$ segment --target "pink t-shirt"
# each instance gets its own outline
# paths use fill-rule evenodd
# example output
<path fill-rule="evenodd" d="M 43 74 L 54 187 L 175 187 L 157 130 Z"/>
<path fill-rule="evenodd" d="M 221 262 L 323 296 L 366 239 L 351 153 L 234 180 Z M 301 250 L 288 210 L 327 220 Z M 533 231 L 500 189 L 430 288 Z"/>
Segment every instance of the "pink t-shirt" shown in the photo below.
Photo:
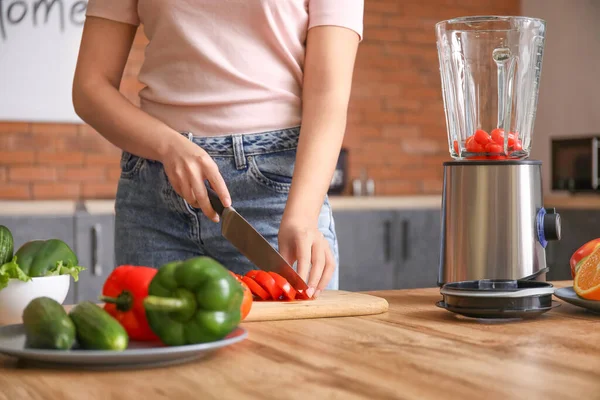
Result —
<path fill-rule="evenodd" d="M 355 31 L 362 41 L 364 0 L 89 0 L 86 14 L 135 25 L 143 24 L 145 33 L 149 40 L 139 78 L 145 86 L 140 92 L 141 108 L 178 131 L 189 131 L 202 136 L 249 133 L 281 129 L 301 125 L 301 98 L 306 35 L 309 28 L 324 25 L 341 26 Z"/>

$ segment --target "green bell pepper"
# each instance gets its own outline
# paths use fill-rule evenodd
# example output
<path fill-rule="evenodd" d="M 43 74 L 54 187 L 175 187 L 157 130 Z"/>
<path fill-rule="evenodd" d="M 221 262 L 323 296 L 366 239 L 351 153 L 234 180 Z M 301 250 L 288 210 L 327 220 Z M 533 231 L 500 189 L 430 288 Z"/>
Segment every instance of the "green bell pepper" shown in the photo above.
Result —
<path fill-rule="evenodd" d="M 58 239 L 51 239 L 47 240 L 32 240 L 22 245 L 17 251 L 15 255 L 19 268 L 27 275 L 31 277 L 38 277 L 59 274 L 61 267 L 70 268 L 76 267 L 78 263 L 78 258 L 68 245 L 64 242 Z"/>
<path fill-rule="evenodd" d="M 241 306 L 244 294 L 242 287 L 223 265 L 211 258 L 202 256 L 182 261 L 172 262 L 161 266 L 149 285 L 148 296 L 143 300 L 149 326 L 165 345 L 174 346 L 202 343 L 220 340 L 229 334 L 241 322 Z"/>

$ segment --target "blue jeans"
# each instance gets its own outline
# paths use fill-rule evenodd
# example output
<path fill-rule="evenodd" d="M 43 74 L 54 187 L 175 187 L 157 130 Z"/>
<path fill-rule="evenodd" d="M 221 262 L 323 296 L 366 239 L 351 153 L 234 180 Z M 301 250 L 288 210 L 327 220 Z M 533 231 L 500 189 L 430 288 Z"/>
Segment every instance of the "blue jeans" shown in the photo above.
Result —
<path fill-rule="evenodd" d="M 116 197 L 115 248 L 117 265 L 143 265 L 157 268 L 169 262 L 203 255 L 212 257 L 234 272 L 243 274 L 256 267 L 221 235 L 220 226 L 205 217 L 201 211 L 192 207 L 173 190 L 161 163 L 142 158 L 123 151 L 121 162 L 121 173 Z M 270 132 L 216 137 L 195 137 L 191 134 L 185 133 L 193 142 L 204 149 L 215 161 L 229 189 L 234 207 L 251 224 L 276 248 L 279 228 L 291 184 L 299 133 L 299 127 Z M 338 247 L 331 207 L 326 195 L 319 217 L 318 227 L 330 244 L 336 263 L 336 269 L 327 289 L 338 289 Z"/>

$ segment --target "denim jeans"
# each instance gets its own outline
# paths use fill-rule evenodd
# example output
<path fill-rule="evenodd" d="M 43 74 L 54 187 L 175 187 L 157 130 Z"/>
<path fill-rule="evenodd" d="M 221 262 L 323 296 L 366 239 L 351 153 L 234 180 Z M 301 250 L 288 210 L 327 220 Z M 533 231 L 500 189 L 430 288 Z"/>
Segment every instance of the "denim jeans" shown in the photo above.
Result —
<path fill-rule="evenodd" d="M 192 207 L 173 190 L 161 163 L 145 159 L 124 151 L 121 160 L 121 171 L 116 198 L 115 247 L 117 265 L 143 265 L 157 268 L 171 261 L 182 260 L 202 255 L 209 256 L 217 260 L 233 272 L 243 274 L 256 267 L 221 235 L 220 225 L 206 218 L 200 210 Z M 230 192 L 233 206 L 251 224 L 276 248 L 279 228 L 291 184 L 299 133 L 299 127 L 262 133 L 213 137 L 195 137 L 190 133 L 184 133 L 192 142 L 201 147 L 215 160 Z M 335 226 L 329 201 L 325 195 L 318 222 L 318 227 L 330 244 L 336 263 L 336 269 L 327 289 L 338 289 L 338 272 L 339 258 Z"/>

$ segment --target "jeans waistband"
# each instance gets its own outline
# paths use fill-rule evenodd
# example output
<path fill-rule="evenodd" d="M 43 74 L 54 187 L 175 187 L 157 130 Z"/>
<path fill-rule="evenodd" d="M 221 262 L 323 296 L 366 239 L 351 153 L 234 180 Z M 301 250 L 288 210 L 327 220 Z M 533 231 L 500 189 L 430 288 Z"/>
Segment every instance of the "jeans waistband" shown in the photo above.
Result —
<path fill-rule="evenodd" d="M 263 154 L 286 150 L 291 150 L 297 147 L 300 129 L 300 127 L 293 127 L 284 129 L 257 133 L 227 135 L 221 136 L 213 136 L 209 137 L 195 136 L 190 132 L 183 132 L 181 133 L 193 142 L 201 147 L 211 156 L 227 156 L 236 157 Z"/>

